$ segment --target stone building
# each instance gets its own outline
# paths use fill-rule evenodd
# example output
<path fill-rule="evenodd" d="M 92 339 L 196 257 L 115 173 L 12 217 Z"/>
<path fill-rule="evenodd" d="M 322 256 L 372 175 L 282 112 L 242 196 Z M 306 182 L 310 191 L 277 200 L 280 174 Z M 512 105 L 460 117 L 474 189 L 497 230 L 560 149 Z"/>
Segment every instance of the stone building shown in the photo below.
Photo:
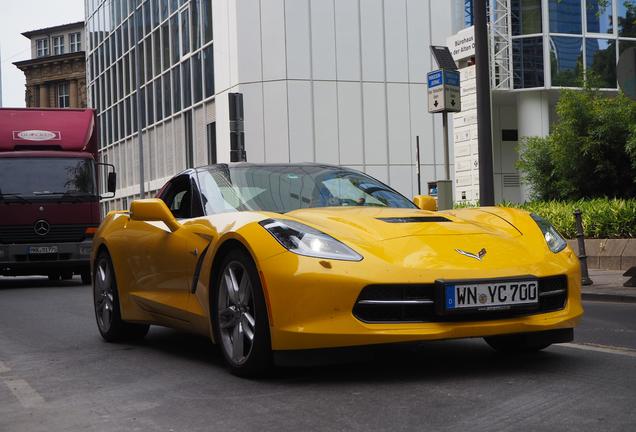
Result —
<path fill-rule="evenodd" d="M 84 21 L 29 31 L 21 34 L 31 40 L 31 59 L 13 63 L 26 74 L 25 102 L 27 107 L 80 108 L 86 108 L 86 81 L 84 35 Z"/>

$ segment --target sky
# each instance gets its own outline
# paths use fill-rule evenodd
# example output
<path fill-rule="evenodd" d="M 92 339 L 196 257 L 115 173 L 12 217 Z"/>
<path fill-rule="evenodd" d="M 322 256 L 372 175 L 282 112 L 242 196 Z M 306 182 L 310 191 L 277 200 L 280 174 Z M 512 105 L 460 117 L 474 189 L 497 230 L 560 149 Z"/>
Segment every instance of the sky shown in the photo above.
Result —
<path fill-rule="evenodd" d="M 2 106 L 7 107 L 25 107 L 25 77 L 23 72 L 13 65 L 13 62 L 24 60 L 31 58 L 30 41 L 20 33 L 31 30 L 80 21 L 84 21 L 84 0 L 0 0 L 0 54 L 2 89 Z"/>

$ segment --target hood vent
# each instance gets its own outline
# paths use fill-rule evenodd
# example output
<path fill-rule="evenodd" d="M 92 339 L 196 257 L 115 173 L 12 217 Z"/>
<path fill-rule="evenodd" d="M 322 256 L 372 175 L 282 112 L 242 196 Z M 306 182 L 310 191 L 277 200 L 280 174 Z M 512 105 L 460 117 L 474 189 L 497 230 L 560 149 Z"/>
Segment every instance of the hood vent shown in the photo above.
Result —
<path fill-rule="evenodd" d="M 452 222 L 451 220 L 441 216 L 423 216 L 419 217 L 398 217 L 376 218 L 379 220 L 390 223 L 418 223 L 441 222 Z"/>

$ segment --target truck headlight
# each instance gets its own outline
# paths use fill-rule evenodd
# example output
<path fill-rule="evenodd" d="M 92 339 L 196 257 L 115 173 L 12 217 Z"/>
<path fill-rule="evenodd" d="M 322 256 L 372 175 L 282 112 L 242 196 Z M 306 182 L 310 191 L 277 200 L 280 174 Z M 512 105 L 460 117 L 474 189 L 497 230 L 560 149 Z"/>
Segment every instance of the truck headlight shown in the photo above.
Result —
<path fill-rule="evenodd" d="M 283 247 L 292 252 L 301 255 L 318 258 L 352 261 L 359 261 L 364 258 L 353 250 L 344 244 L 330 236 L 322 232 L 301 223 L 288 220 L 276 219 L 267 219 L 259 222 Z"/>
<path fill-rule="evenodd" d="M 531 212 L 531 218 L 535 221 L 542 232 L 546 242 L 549 248 L 553 253 L 557 253 L 563 250 L 567 245 L 566 241 L 551 224 L 541 217 Z"/>

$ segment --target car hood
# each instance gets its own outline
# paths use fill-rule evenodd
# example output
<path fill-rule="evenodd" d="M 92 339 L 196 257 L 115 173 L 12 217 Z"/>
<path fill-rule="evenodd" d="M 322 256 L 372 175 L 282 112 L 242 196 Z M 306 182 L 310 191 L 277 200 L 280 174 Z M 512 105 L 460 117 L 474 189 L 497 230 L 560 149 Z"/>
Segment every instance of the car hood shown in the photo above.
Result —
<path fill-rule="evenodd" d="M 499 219 L 499 226 L 483 222 L 464 220 L 453 215 L 441 212 L 433 212 L 416 209 L 385 208 L 375 207 L 329 207 L 325 208 L 299 209 L 285 214 L 298 221 L 307 223 L 341 240 L 362 241 L 383 241 L 391 239 L 414 236 L 460 236 L 489 234 L 499 236 L 514 237 L 519 235 L 518 231 L 508 224 Z"/>

